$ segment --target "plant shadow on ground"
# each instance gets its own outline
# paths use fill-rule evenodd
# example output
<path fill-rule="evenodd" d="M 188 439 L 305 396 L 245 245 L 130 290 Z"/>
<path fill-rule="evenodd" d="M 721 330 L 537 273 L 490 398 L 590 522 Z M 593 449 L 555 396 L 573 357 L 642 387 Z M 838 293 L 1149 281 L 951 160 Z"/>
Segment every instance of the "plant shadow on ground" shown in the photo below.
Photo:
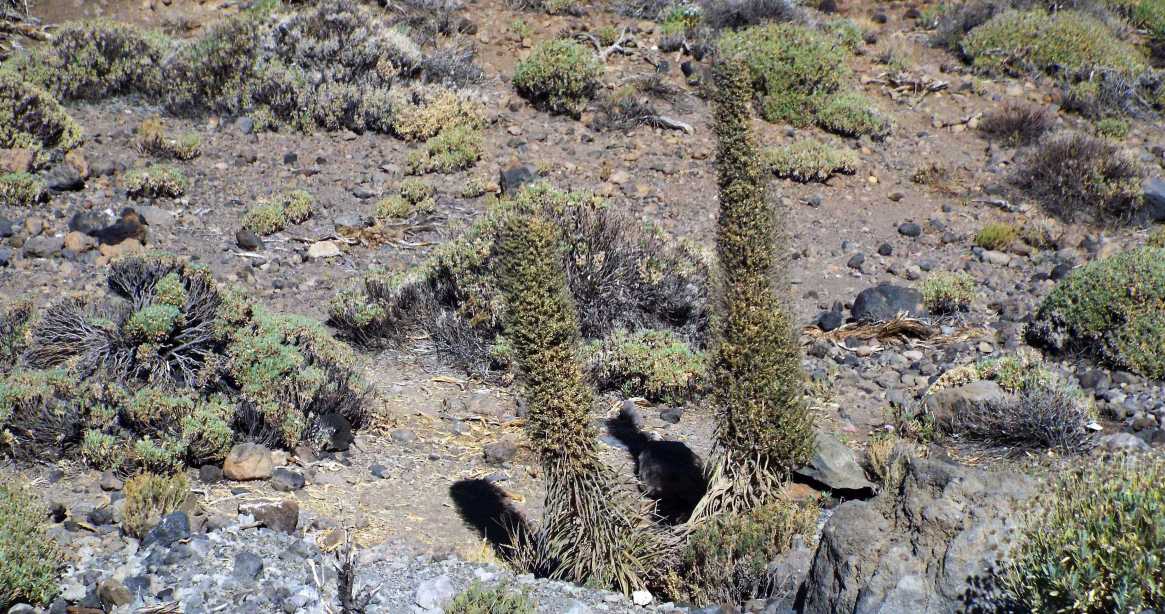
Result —
<path fill-rule="evenodd" d="M 526 543 L 532 532 L 528 520 L 509 500 L 505 492 L 495 484 L 483 479 L 471 479 L 455 482 L 450 488 L 450 495 L 463 522 L 475 529 L 479 534 L 491 547 L 499 559 L 510 560 L 515 556 L 514 543 Z"/>
<path fill-rule="evenodd" d="M 626 447 L 634 462 L 634 470 L 640 481 L 646 496 L 656 502 L 658 514 L 669 523 L 679 524 L 687 520 L 698 501 L 702 498 L 707 488 L 702 461 L 686 444 L 676 441 L 654 440 L 638 427 L 632 417 L 622 410 L 618 415 L 607 420 L 608 433 Z"/>

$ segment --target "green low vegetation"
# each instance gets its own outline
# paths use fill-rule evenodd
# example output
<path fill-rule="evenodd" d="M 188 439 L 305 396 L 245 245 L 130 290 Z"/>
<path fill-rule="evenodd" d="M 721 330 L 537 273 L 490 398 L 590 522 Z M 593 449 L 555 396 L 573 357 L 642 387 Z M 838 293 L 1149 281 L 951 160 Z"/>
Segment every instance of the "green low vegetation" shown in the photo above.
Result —
<path fill-rule="evenodd" d="M 407 169 L 410 174 L 420 174 L 433 172 L 449 173 L 471 168 L 480 158 L 482 153 L 483 137 L 480 129 L 462 125 L 457 125 L 443 130 L 425 142 L 423 147 L 410 153 L 407 159 Z"/>
<path fill-rule="evenodd" d="M 943 315 L 967 311 L 975 297 L 976 281 L 970 274 L 963 272 L 937 272 L 932 274 L 922 283 L 923 303 L 931 313 Z"/>
<path fill-rule="evenodd" d="M 475 580 L 469 587 L 459 593 L 448 603 L 443 606 L 444 614 L 535 614 L 535 603 L 524 593 L 513 591 L 504 586 L 487 586 Z"/>
<path fill-rule="evenodd" d="M 1141 611 L 1165 607 L 1165 575 L 1161 558 L 1165 543 L 1165 461 L 1152 455 L 1119 457 L 1108 461 L 1083 463 L 1055 479 L 1051 492 L 1039 497 L 1026 517 L 1026 525 L 1012 555 L 1005 582 L 1017 601 L 1034 612 L 1065 612 L 1088 614 Z"/>
<path fill-rule="evenodd" d="M 57 576 L 64 560 L 63 554 L 57 543 L 46 534 L 48 511 L 37 498 L 12 480 L 0 481 L 0 609 L 6 610 L 17 603 L 47 604 L 58 592 Z"/>
<path fill-rule="evenodd" d="M 835 147 L 820 141 L 804 139 L 795 141 L 787 146 L 767 148 L 764 152 L 765 163 L 779 177 L 792 179 L 801 182 L 825 182 L 836 174 L 854 174 L 858 164 L 858 157 L 852 150 Z"/>
<path fill-rule="evenodd" d="M 27 81 L 4 67 L 0 67 L 0 149 L 26 149 L 32 151 L 34 166 L 41 167 L 47 164 L 55 152 L 63 152 L 77 147 L 82 141 L 82 130 L 49 92 Z"/>
<path fill-rule="evenodd" d="M 974 237 L 974 241 L 975 245 L 987 250 L 1001 250 L 1005 249 L 1015 242 L 1019 237 L 1019 231 L 1013 224 L 1001 222 L 990 222 L 982 227 Z"/>
<path fill-rule="evenodd" d="M 201 153 L 201 139 L 196 133 L 188 133 L 173 137 L 167 134 L 162 120 L 158 115 L 145 119 L 139 126 L 135 138 L 138 149 L 143 152 L 159 158 L 181 160 L 186 161 L 198 157 Z"/>
<path fill-rule="evenodd" d="M 962 51 L 977 69 L 1018 74 L 1056 71 L 1065 75 L 1075 75 L 1099 68 L 1111 68 L 1127 74 L 1140 73 L 1148 67 L 1143 53 L 1134 45 L 1123 41 L 1107 26 L 1095 17 L 1071 10 L 1063 10 L 1051 13 L 1036 9 L 1027 11 L 1007 10 L 970 31 L 961 43 Z"/>
<path fill-rule="evenodd" d="M 131 170 L 124 175 L 123 183 L 128 195 L 135 198 L 159 198 L 163 197 L 176 198 L 182 196 L 188 187 L 188 181 L 184 174 L 175 166 L 164 164 L 156 164 L 145 168 Z"/>
<path fill-rule="evenodd" d="M 705 384 L 706 372 L 705 355 L 695 350 L 668 330 L 644 330 L 633 332 L 620 330 L 603 339 L 592 342 L 584 352 L 591 376 L 601 390 L 617 390 L 625 397 L 644 397 L 650 401 L 671 404 L 681 404 L 700 394 Z"/>
<path fill-rule="evenodd" d="M 1165 344 L 1160 343 L 1165 336 L 1165 248 L 1141 247 L 1089 263 L 1075 270 L 1059 283 L 1043 301 L 1027 331 L 1029 342 L 1055 351 L 1085 351 L 1113 367 L 1126 369 L 1153 379 L 1165 379 Z"/>
<path fill-rule="evenodd" d="M 817 122 L 824 129 L 833 133 L 849 137 L 858 137 L 867 136 L 880 139 L 888 134 L 891 127 L 890 123 L 875 107 L 872 101 L 862 93 L 848 92 L 831 97 L 817 112 Z"/>
<path fill-rule="evenodd" d="M 125 499 L 122 524 L 126 533 L 140 539 L 166 515 L 178 510 L 190 492 L 188 481 L 184 473 L 176 473 L 172 475 L 157 475 L 150 473 L 142 473 L 131 478 L 125 482 L 123 492 Z"/>
<path fill-rule="evenodd" d="M 597 90 L 602 72 L 602 66 L 591 50 L 575 41 L 559 39 L 540 43 L 533 49 L 528 57 L 520 62 L 515 69 L 513 83 L 517 91 L 533 103 L 552 112 L 578 117 Z"/>
<path fill-rule="evenodd" d="M 242 226 L 261 236 L 269 235 L 284 230 L 289 226 L 304 222 L 313 215 L 315 199 L 311 194 L 303 190 L 293 190 L 261 199 L 244 214 L 241 221 Z"/>
<path fill-rule="evenodd" d="M 28 173 L 19 172 L 15 173 L 0 174 L 0 206 L 31 207 L 47 199 L 47 188 L 43 181 L 37 177 Z"/>

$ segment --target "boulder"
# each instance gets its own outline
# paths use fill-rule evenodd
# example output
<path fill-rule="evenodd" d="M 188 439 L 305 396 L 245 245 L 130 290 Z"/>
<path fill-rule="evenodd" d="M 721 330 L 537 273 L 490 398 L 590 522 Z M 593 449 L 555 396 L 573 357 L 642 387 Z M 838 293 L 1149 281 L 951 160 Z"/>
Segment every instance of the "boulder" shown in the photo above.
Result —
<path fill-rule="evenodd" d="M 876 490 L 876 486 L 866 479 L 865 472 L 855 459 L 852 451 L 831 434 L 819 431 L 815 437 L 815 452 L 808 465 L 796 471 L 797 475 L 810 479 L 834 491 L 864 491 L 871 494 Z"/>
<path fill-rule="evenodd" d="M 922 293 L 914 289 L 890 284 L 881 284 L 864 290 L 857 295 L 852 308 L 852 314 L 855 320 L 863 322 L 876 322 L 894 319 L 901 312 L 911 317 L 922 318 L 929 315 L 923 303 Z"/>
<path fill-rule="evenodd" d="M 64 244 L 64 237 L 36 236 L 25 241 L 23 247 L 23 252 L 26 257 L 35 258 L 48 258 L 61 251 Z"/>
<path fill-rule="evenodd" d="M 320 259 L 324 259 L 337 257 L 341 255 L 341 251 L 339 246 L 335 241 L 326 240 L 316 242 L 310 245 L 308 251 L 308 257 L 313 260 Z"/>
<path fill-rule="evenodd" d="M 1143 191 L 1143 206 L 1141 214 L 1146 222 L 1165 222 L 1165 179 L 1158 177 L 1153 177 L 1145 180 L 1142 187 Z"/>
<path fill-rule="evenodd" d="M 1037 492 L 1034 480 L 1020 474 L 998 471 L 991 473 L 957 465 L 945 460 L 912 458 L 895 451 L 905 471 L 900 488 L 890 488 L 871 501 L 848 501 L 837 508 L 824 527 L 809 575 L 798 593 L 798 611 L 807 614 L 890 613 L 933 614 L 967 611 L 996 611 L 1000 596 L 992 580 L 1023 519 L 1017 511 Z"/>
<path fill-rule="evenodd" d="M 414 599 L 415 604 L 424 610 L 429 611 L 436 610 L 453 598 L 456 592 L 448 575 L 443 575 L 421 582 L 415 590 Z"/>
<path fill-rule="evenodd" d="M 297 501 L 288 499 L 280 502 L 262 501 L 257 501 L 240 504 L 239 513 L 252 516 L 261 525 L 272 530 L 294 535 L 298 526 L 299 516 L 299 507 Z"/>
<path fill-rule="evenodd" d="M 532 166 L 528 165 L 517 165 L 501 171 L 499 178 L 499 183 L 502 195 L 512 195 L 518 191 L 522 186 L 535 181 L 538 177 L 536 169 Z"/>
<path fill-rule="evenodd" d="M 996 382 L 989 380 L 980 380 L 959 386 L 939 390 L 927 395 L 925 402 L 927 411 L 941 424 L 972 407 L 984 403 L 1004 401 L 1008 395 Z"/>
<path fill-rule="evenodd" d="M 261 445 L 250 443 L 241 443 L 233 446 L 226 458 L 223 465 L 223 473 L 228 479 L 240 481 L 271 478 L 273 470 L 273 460 L 269 449 Z"/>
<path fill-rule="evenodd" d="M 179 540 L 185 539 L 190 536 L 191 529 L 189 519 L 186 513 L 181 511 L 176 511 L 163 517 L 160 522 L 146 533 L 142 540 L 142 546 L 147 547 L 155 543 L 164 546 L 168 546 Z"/>

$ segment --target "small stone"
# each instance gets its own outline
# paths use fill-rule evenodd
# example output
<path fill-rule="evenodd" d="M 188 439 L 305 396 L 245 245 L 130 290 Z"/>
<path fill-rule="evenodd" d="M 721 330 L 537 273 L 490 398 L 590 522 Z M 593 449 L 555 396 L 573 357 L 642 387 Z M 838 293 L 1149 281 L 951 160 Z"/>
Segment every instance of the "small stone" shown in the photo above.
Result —
<path fill-rule="evenodd" d="M 999 266 L 1005 266 L 1009 264 L 1012 257 L 1005 253 L 993 250 L 985 250 L 980 253 L 980 261 Z"/>
<path fill-rule="evenodd" d="M 919 224 L 911 222 L 899 224 L 898 231 L 901 235 L 913 238 L 919 237 L 922 233 L 922 228 Z"/>
<path fill-rule="evenodd" d="M 236 242 L 237 246 L 242 249 L 248 251 L 255 251 L 264 249 L 264 243 L 260 237 L 252 231 L 245 228 L 240 228 L 235 234 Z"/>
<path fill-rule="evenodd" d="M 107 492 L 114 491 L 121 491 L 124 485 L 123 481 L 112 471 L 108 470 L 103 472 L 99 481 L 99 485 L 102 490 Z"/>
<path fill-rule="evenodd" d="M 163 517 L 159 524 L 148 531 L 142 539 L 142 546 L 147 547 L 155 543 L 164 546 L 169 546 L 175 542 L 190 537 L 190 526 L 189 519 L 186 513 L 181 511 L 176 511 Z"/>
<path fill-rule="evenodd" d="M 856 253 L 847 261 L 847 265 L 849 268 L 856 269 L 860 270 L 866 259 L 864 253 Z"/>
<path fill-rule="evenodd" d="M 664 409 L 660 413 L 660 419 L 665 422 L 672 424 L 678 424 L 680 421 L 684 412 L 683 407 L 669 407 Z"/>
<path fill-rule="evenodd" d="M 239 132 L 243 134 L 251 134 L 254 129 L 254 121 L 249 117 L 244 116 L 239 118 L 235 123 L 235 125 Z"/>
<path fill-rule="evenodd" d="M 499 183 L 502 195 L 511 195 L 517 192 L 523 185 L 535 181 L 538 177 L 536 169 L 532 166 L 528 165 L 518 165 L 501 171 L 499 178 Z"/>
<path fill-rule="evenodd" d="M 274 490 L 282 492 L 290 492 L 302 489 L 305 485 L 305 478 L 301 473 L 290 470 L 283 467 L 278 467 L 272 473 L 270 484 Z"/>
<path fill-rule="evenodd" d="M 264 563 L 260 557 L 250 552 L 244 551 L 238 553 L 235 557 L 234 566 L 232 572 L 232 577 L 241 582 L 251 582 L 257 579 L 259 575 L 264 569 Z"/>
<path fill-rule="evenodd" d="M 83 189 L 85 185 L 84 179 L 74 166 L 64 163 L 53 166 L 44 176 L 46 186 L 51 190 L 55 192 L 77 191 Z"/>
<path fill-rule="evenodd" d="M 439 608 L 453 598 L 455 591 L 448 575 L 441 576 L 421 582 L 414 591 L 414 603 L 421 608 L 431 610 Z"/>
<path fill-rule="evenodd" d="M 65 236 L 63 246 L 65 250 L 78 254 L 85 252 L 96 247 L 96 242 L 92 237 L 77 231 L 71 231 Z"/>
<path fill-rule="evenodd" d="M 632 599 L 634 604 L 640 606 L 646 606 L 653 601 L 653 596 L 648 590 L 638 590 L 632 592 Z"/>
<path fill-rule="evenodd" d="M 326 241 L 319 241 L 309 245 L 308 254 L 308 259 L 323 259 L 337 257 L 341 255 L 341 251 L 339 245 L 333 241 L 328 240 Z"/>
<path fill-rule="evenodd" d="M 288 499 L 278 503 L 262 501 L 258 502 L 251 502 L 240 504 L 239 513 L 252 516 L 258 523 L 272 530 L 294 535 L 298 526 L 299 514 L 299 506 L 296 501 Z"/>
<path fill-rule="evenodd" d="M 97 595 L 102 602 L 108 606 L 123 606 L 127 605 L 133 601 L 133 596 L 127 588 L 119 581 L 112 579 L 106 579 L 99 583 L 97 589 Z"/>
<path fill-rule="evenodd" d="M 410 443 L 416 440 L 416 435 L 412 430 L 404 429 L 396 429 L 391 432 L 390 436 L 393 441 L 400 443 Z"/>
<path fill-rule="evenodd" d="M 892 246 L 888 243 L 882 243 L 878 248 L 877 253 L 882 256 L 887 257 L 891 256 L 893 254 L 893 250 Z"/>
<path fill-rule="evenodd" d="M 384 465 L 378 464 L 374 464 L 370 466 L 370 473 L 375 477 L 379 479 L 388 479 L 390 476 L 387 469 Z"/>
<path fill-rule="evenodd" d="M 250 443 L 240 443 L 232 447 L 224 462 L 223 473 L 229 479 L 237 481 L 271 478 L 273 468 L 273 461 L 269 449 L 262 445 Z"/>
<path fill-rule="evenodd" d="M 202 465 L 199 469 L 199 480 L 206 484 L 211 484 L 219 482 L 223 477 L 223 472 L 222 468 L 215 465 L 211 465 Z"/>
<path fill-rule="evenodd" d="M 501 464 L 510 461 L 516 455 L 518 447 L 514 442 L 508 439 L 504 439 L 484 446 L 483 451 L 483 456 L 487 463 L 494 464 Z"/>

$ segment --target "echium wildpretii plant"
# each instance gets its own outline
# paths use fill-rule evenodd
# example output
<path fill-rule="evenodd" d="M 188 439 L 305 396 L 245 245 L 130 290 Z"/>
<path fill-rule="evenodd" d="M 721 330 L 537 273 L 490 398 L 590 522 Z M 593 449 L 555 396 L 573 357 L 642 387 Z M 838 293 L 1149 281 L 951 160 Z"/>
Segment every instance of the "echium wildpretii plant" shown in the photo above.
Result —
<path fill-rule="evenodd" d="M 614 473 L 599 459 L 595 429 L 588 418 L 594 395 L 584 381 L 578 355 L 580 340 L 579 321 L 563 268 L 558 227 L 540 216 L 515 214 L 505 221 L 501 235 L 500 281 L 508 304 L 508 329 L 529 407 L 527 422 L 528 436 L 540 459 L 546 475 L 545 515 L 540 529 L 524 547 L 524 561 L 534 572 L 579 583 L 617 588 L 627 593 L 644 585 L 647 575 L 653 572 L 653 559 L 661 554 L 657 533 L 636 497 L 621 488 Z"/>
<path fill-rule="evenodd" d="M 724 512 L 743 512 L 772 501 L 791 471 L 809 460 L 813 447 L 811 417 L 804 395 L 804 378 L 799 347 L 790 314 L 776 293 L 780 266 L 776 247 L 779 228 L 777 213 L 767 197 L 760 160 L 750 127 L 750 80 L 748 67 L 737 59 L 720 60 L 714 71 L 715 131 L 718 143 L 716 163 L 720 203 L 716 243 L 721 273 L 720 306 L 711 374 L 711 399 L 718 416 L 713 452 L 706 466 L 709 489 L 692 514 L 693 524 Z"/>

